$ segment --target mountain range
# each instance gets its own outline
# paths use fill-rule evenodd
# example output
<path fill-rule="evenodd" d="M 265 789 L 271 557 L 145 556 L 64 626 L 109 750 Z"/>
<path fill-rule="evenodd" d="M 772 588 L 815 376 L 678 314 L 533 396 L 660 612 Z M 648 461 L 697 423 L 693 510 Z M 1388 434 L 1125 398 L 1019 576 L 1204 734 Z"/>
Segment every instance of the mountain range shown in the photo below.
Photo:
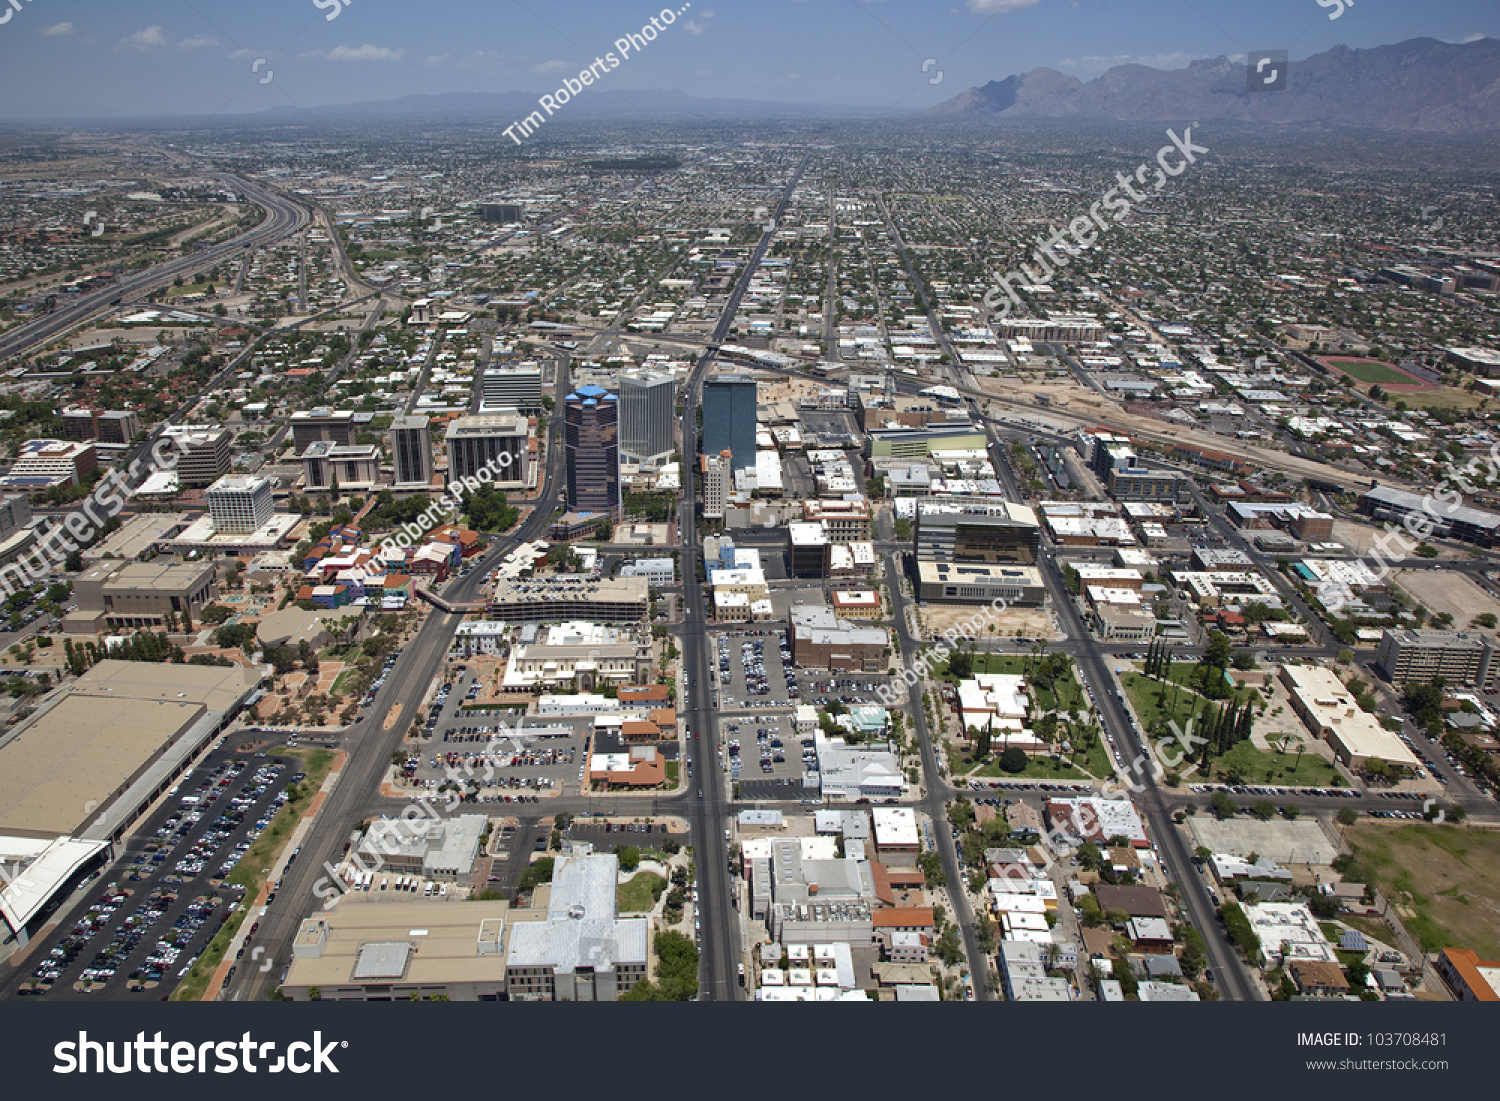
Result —
<path fill-rule="evenodd" d="M 1233 120 L 1251 123 L 1305 127 L 1354 127 L 1437 134 L 1460 134 L 1500 129 L 1500 40 L 1485 38 L 1464 45 L 1419 38 L 1363 50 L 1340 46 L 1288 65 L 1285 90 L 1250 92 L 1247 87 L 1247 64 L 1223 57 L 1192 62 L 1186 69 L 1162 70 L 1134 64 L 1118 66 L 1087 82 L 1043 66 L 971 89 L 926 111 L 931 118 L 969 120 L 1030 120 L 1063 119 L 1124 122 Z"/>

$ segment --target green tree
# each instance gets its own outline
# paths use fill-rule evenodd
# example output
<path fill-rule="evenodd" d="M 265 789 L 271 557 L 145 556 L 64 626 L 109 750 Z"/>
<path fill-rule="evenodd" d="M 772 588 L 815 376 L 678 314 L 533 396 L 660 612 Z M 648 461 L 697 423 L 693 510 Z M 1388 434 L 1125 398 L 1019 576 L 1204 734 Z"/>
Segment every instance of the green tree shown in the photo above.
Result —
<path fill-rule="evenodd" d="M 639 847 L 632 845 L 624 845 L 617 850 L 618 862 L 621 871 L 628 873 L 635 871 L 639 865 L 641 857 Z"/>
<path fill-rule="evenodd" d="M 1024 771 L 1029 763 L 1029 759 L 1025 751 L 1017 747 L 1009 747 L 1001 754 L 999 763 L 1002 770 L 1012 774 L 1018 774 Z"/>

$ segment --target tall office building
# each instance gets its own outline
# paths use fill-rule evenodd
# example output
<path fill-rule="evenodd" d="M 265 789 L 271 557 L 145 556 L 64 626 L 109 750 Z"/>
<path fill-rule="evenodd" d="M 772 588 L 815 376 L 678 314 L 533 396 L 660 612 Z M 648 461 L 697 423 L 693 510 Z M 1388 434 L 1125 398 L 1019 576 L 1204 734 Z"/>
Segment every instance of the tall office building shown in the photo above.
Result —
<path fill-rule="evenodd" d="M 207 485 L 219 477 L 230 472 L 232 463 L 231 445 L 232 433 L 226 428 L 210 425 L 182 425 L 163 428 L 162 435 L 173 439 L 179 456 L 174 471 L 181 486 L 188 487 Z"/>
<path fill-rule="evenodd" d="M 481 203 L 480 207 L 481 221 L 500 223 L 517 223 L 521 221 L 524 213 L 521 205 L 514 203 Z"/>
<path fill-rule="evenodd" d="M 635 462 L 650 462 L 670 455 L 674 451 L 675 393 L 675 379 L 668 373 L 647 372 L 638 374 L 626 373 L 619 377 L 620 455 L 625 459 Z"/>
<path fill-rule="evenodd" d="M 726 450 L 716 455 L 703 455 L 702 468 L 704 487 L 704 519 L 723 519 L 726 510 L 728 499 L 733 490 L 734 482 L 730 453 Z"/>
<path fill-rule="evenodd" d="M 614 512 L 620 504 L 618 437 L 619 401 L 618 396 L 595 385 L 584 385 L 566 397 L 564 435 L 566 451 L 569 507 L 576 511 Z"/>
<path fill-rule="evenodd" d="M 917 501 L 916 510 L 915 548 L 919 561 L 947 563 L 1034 564 L 1038 561 L 1040 546 L 1040 527 L 1034 510 L 1021 504 L 987 499 L 953 498 L 929 498 Z"/>
<path fill-rule="evenodd" d="M 492 367 L 484 372 L 480 380 L 480 413 L 513 408 L 527 415 L 540 413 L 542 406 L 542 373 L 540 367 L 532 366 Z"/>
<path fill-rule="evenodd" d="M 271 518 L 274 508 L 271 482 L 267 478 L 251 475 L 231 475 L 222 476 L 205 491 L 214 533 L 241 534 L 254 533 Z"/>
<path fill-rule="evenodd" d="M 391 426 L 391 445 L 394 458 L 394 484 L 396 488 L 415 487 L 425 488 L 431 483 L 433 474 L 430 422 L 426 416 L 400 416 L 393 418 Z"/>
<path fill-rule="evenodd" d="M 726 450 L 731 451 L 733 470 L 754 470 L 756 463 L 757 390 L 755 380 L 742 375 L 720 374 L 705 379 L 702 395 L 703 420 L 701 450 L 705 455 L 716 455 Z"/>
<path fill-rule="evenodd" d="M 529 484 L 530 443 L 528 418 L 513 411 L 502 413 L 474 415 L 456 418 L 448 426 L 445 437 L 448 455 L 450 483 L 476 476 L 481 469 L 488 468 L 494 485 L 499 488 L 521 488 Z"/>
<path fill-rule="evenodd" d="M 294 412 L 289 419 L 296 451 L 299 455 L 309 444 L 319 440 L 327 440 L 340 445 L 349 445 L 355 443 L 354 412 L 321 407 L 310 410 Z"/>

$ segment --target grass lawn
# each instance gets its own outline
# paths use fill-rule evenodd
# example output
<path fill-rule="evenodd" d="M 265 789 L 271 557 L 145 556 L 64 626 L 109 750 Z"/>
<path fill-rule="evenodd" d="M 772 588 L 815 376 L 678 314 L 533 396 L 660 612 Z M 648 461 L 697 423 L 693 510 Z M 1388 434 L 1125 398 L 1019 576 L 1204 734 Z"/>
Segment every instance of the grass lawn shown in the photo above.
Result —
<path fill-rule="evenodd" d="M 985 767 L 965 774 L 979 778 L 1049 779 L 1086 780 L 1090 777 L 1065 760 L 1059 762 L 1048 756 L 1040 755 L 1029 756 L 1027 768 L 1019 773 L 1011 773 L 1001 769 L 997 753 Z"/>
<path fill-rule="evenodd" d="M 1468 411 L 1476 409 L 1487 399 L 1488 394 L 1483 392 L 1473 393 L 1454 387 L 1440 387 L 1434 389 L 1409 392 L 1395 392 L 1389 396 L 1395 400 L 1404 401 L 1410 408 L 1433 409 L 1451 409 L 1459 411 Z"/>
<path fill-rule="evenodd" d="M 1408 825 L 1393 827 L 1366 822 L 1345 829 L 1345 838 L 1354 846 L 1359 862 L 1372 869 L 1378 885 L 1395 907 L 1407 929 L 1428 953 L 1444 947 L 1466 947 L 1491 960 L 1500 955 L 1500 925 L 1494 916 L 1500 911 L 1500 834 L 1452 826 Z"/>
<path fill-rule="evenodd" d="M 249 913 L 259 886 L 266 876 L 275 854 L 289 838 L 298 820 L 330 771 L 334 758 L 332 753 L 323 749 L 282 747 L 272 752 L 301 758 L 307 777 L 299 786 L 300 795 L 286 803 L 230 873 L 228 881 L 245 887 L 245 904 L 226 921 L 170 997 L 175 1001 L 190 1001 L 200 999 L 239 926 Z"/>
<path fill-rule="evenodd" d="M 1276 784 L 1324 787 L 1342 786 L 1343 782 L 1332 764 L 1314 752 L 1304 752 L 1298 765 L 1296 749 L 1284 754 L 1258 750 L 1249 740 L 1236 744 L 1227 754 L 1212 758 L 1211 765 L 1215 778 L 1221 779 L 1236 766 L 1247 781 L 1256 783 L 1265 782 Z"/>
<path fill-rule="evenodd" d="M 351 666 L 341 671 L 335 680 L 329 691 L 330 697 L 335 698 L 339 697 L 343 695 L 343 687 L 348 679 L 359 671 Z"/>
<path fill-rule="evenodd" d="M 665 768 L 667 780 L 671 783 L 676 783 L 679 775 L 679 764 L 677 761 L 669 760 L 665 762 Z"/>
<path fill-rule="evenodd" d="M 1121 679 L 1144 729 L 1153 730 L 1157 722 L 1174 721 L 1185 730 L 1188 719 L 1201 710 L 1205 699 L 1187 682 L 1197 667 L 1196 663 L 1173 663 L 1170 671 L 1171 683 L 1132 672 L 1123 674 Z M 1234 689 L 1230 695 L 1220 700 L 1207 701 L 1222 707 L 1231 701 L 1251 698 L 1252 689 Z M 1161 703 L 1157 703 L 1157 694 L 1165 687 L 1165 700 Z M 1175 690 L 1175 704 L 1173 685 L 1181 686 Z"/>
<path fill-rule="evenodd" d="M 645 913 L 651 910 L 656 900 L 665 889 L 667 882 L 663 877 L 651 872 L 641 871 L 617 887 L 617 908 L 619 913 Z"/>

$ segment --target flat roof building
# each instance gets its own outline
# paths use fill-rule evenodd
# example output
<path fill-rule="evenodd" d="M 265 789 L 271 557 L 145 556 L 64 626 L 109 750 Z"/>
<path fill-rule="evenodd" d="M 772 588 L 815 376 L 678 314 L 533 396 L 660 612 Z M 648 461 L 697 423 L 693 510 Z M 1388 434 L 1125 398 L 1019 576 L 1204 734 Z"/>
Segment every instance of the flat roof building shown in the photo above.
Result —
<path fill-rule="evenodd" d="M 1328 742 L 1340 760 L 1351 769 L 1362 769 L 1373 757 L 1414 771 L 1419 765 L 1416 756 L 1401 740 L 1397 733 L 1385 729 L 1375 716 L 1360 708 L 1349 691 L 1332 671 L 1324 667 L 1288 664 L 1282 667 L 1280 678 L 1288 689 L 1293 709 L 1312 733 Z"/>
<path fill-rule="evenodd" d="M 227 534 L 251 534 L 265 526 L 272 516 L 274 505 L 271 482 L 268 478 L 252 475 L 229 474 L 219 478 L 205 491 L 213 532 Z"/>
<path fill-rule="evenodd" d="M 618 380 L 619 406 L 619 451 L 622 459 L 642 463 L 650 463 L 669 456 L 675 449 L 676 382 L 672 374 L 649 372 L 622 372 Z"/>
<path fill-rule="evenodd" d="M 1032 565 L 1039 559 L 1040 527 L 1035 510 L 1016 503 L 983 499 L 927 498 L 918 501 L 916 506 L 915 547 L 918 558 L 923 561 Z"/>
<path fill-rule="evenodd" d="M 366 491 L 378 485 L 380 480 L 380 451 L 375 445 L 338 445 L 328 441 L 314 441 L 300 456 L 304 471 L 304 489 L 308 491 L 328 490 L 336 485 L 341 490 Z"/>
<path fill-rule="evenodd" d="M 585 846 L 576 846 L 555 861 L 545 921 L 517 922 L 511 929 L 506 978 L 511 1001 L 614 1001 L 647 975 L 649 922 L 646 918 L 619 919 L 616 907 L 618 860 L 614 853 L 594 854 Z"/>
<path fill-rule="evenodd" d="M 982 564 L 943 563 L 918 561 L 919 599 L 955 603 L 989 603 L 1003 598 L 1009 605 L 1039 607 L 1045 602 L 1047 591 L 1040 572 L 1036 567 Z"/>
<path fill-rule="evenodd" d="M 169 558 L 143 562 L 102 560 L 77 576 L 73 593 L 76 609 L 65 617 L 64 626 L 69 633 L 93 633 L 104 628 L 113 631 L 160 630 L 166 626 L 169 613 L 179 626 L 200 621 L 202 609 L 217 598 L 215 565 L 211 562 L 180 562 Z"/>
<path fill-rule="evenodd" d="M 497 1001 L 505 994 L 507 958 L 505 941 L 511 911 L 507 901 L 391 900 L 346 894 L 334 909 L 303 920 L 293 942 L 291 965 L 281 985 L 284 996 L 291 1001 L 307 1001 L 315 987 L 323 1001 L 386 1001 L 442 997 L 452 1001 Z"/>
<path fill-rule="evenodd" d="M 595 578 L 590 575 L 561 575 L 534 580 L 498 579 L 490 599 L 491 618 L 512 622 L 551 622 L 580 619 L 610 623 L 627 623 L 647 620 L 649 608 L 649 582 L 643 577 Z"/>
<path fill-rule="evenodd" d="M 394 463 L 394 488 L 427 488 L 431 483 L 434 475 L 430 422 L 426 416 L 399 416 L 393 418 L 390 429 L 390 439 Z"/>
<path fill-rule="evenodd" d="M 702 406 L 703 418 L 700 445 L 703 455 L 716 455 L 728 451 L 731 455 L 731 466 L 734 471 L 756 469 L 757 385 L 750 376 L 735 374 L 712 374 L 705 378 L 702 389 Z"/>
<path fill-rule="evenodd" d="M 232 470 L 231 433 L 227 428 L 211 425 L 179 425 L 162 428 L 162 436 L 172 440 L 176 448 L 177 461 L 172 471 L 176 476 L 180 487 L 194 487 L 208 485 Z"/>
<path fill-rule="evenodd" d="M 1359 511 L 1376 519 L 1404 523 L 1408 517 L 1439 535 L 1444 535 L 1482 547 L 1493 546 L 1500 531 L 1500 515 L 1460 504 L 1450 506 L 1446 500 L 1438 500 L 1431 496 L 1390 487 L 1377 486 L 1363 493 L 1359 500 Z"/>
<path fill-rule="evenodd" d="M 295 449 L 300 455 L 313 441 L 324 440 L 343 445 L 353 444 L 356 431 L 353 411 L 333 410 L 327 407 L 320 407 L 309 410 L 293 412 L 289 420 Z"/>
<path fill-rule="evenodd" d="M 44 697 L 37 711 L 0 742 L 0 835 L 51 838 L 70 835 L 105 840 L 118 837 L 185 768 L 191 759 L 229 724 L 261 679 L 259 669 L 134 662 L 105 659 L 71 684 Z"/>
<path fill-rule="evenodd" d="M 1403 686 L 1411 681 L 1426 685 L 1440 675 L 1449 687 L 1467 687 L 1492 688 L 1500 674 L 1500 648 L 1491 636 L 1459 631 L 1416 630 L 1401 628 L 1386 628 L 1383 632 L 1377 656 L 1377 663 L 1393 685 Z"/>
<path fill-rule="evenodd" d="M 448 460 L 448 481 L 452 483 L 476 477 L 481 469 L 487 469 L 497 488 L 520 488 L 529 485 L 530 469 L 530 421 L 514 410 L 458 417 L 449 423 L 445 435 Z"/>

